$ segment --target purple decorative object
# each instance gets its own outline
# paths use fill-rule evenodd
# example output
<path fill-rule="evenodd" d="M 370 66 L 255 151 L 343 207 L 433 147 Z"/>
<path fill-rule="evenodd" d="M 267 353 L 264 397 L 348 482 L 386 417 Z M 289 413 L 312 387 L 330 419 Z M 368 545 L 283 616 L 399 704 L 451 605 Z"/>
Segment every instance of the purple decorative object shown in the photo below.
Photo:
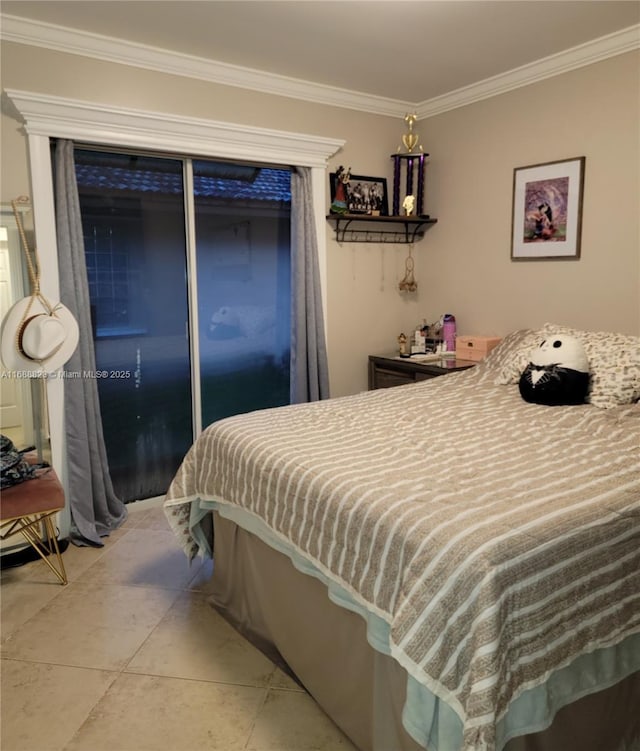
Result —
<path fill-rule="evenodd" d="M 400 160 L 400 156 L 396 155 L 392 155 L 394 162 L 394 170 L 393 193 L 393 207 L 392 212 L 394 216 L 399 216 L 399 205 L 400 183 L 400 175 L 401 169 Z"/>
<path fill-rule="evenodd" d="M 447 352 L 454 352 L 456 348 L 456 320 L 454 315 L 450 314 L 445 314 L 443 318 L 443 326 L 442 330 L 443 338 Z"/>
<path fill-rule="evenodd" d="M 406 187 L 406 196 L 413 195 L 413 166 L 414 162 L 413 157 L 407 159 L 407 164 Z"/>
<path fill-rule="evenodd" d="M 422 215 L 423 211 L 424 187 L 424 166 L 425 154 L 421 153 L 418 158 L 419 159 L 418 170 L 418 178 L 417 195 L 416 210 L 418 215 Z"/>

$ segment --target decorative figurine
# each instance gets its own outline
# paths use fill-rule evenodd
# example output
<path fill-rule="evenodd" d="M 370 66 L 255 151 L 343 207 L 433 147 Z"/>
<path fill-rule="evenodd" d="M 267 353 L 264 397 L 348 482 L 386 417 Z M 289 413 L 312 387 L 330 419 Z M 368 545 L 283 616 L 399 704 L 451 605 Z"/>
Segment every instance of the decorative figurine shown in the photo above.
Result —
<path fill-rule="evenodd" d="M 347 187 L 349 183 L 351 175 L 351 168 L 349 167 L 346 171 L 342 165 L 338 167 L 335 175 L 334 194 L 334 198 L 330 207 L 330 213 L 337 214 L 344 214 L 348 213 L 347 200 Z"/>
<path fill-rule="evenodd" d="M 415 197 L 412 195 L 407 195 L 404 200 L 402 206 L 404 210 L 406 216 L 410 216 L 413 214 L 415 205 Z"/>
<path fill-rule="evenodd" d="M 399 346 L 399 355 L 406 355 L 406 346 L 407 338 L 405 334 L 401 333 L 397 338 Z"/>

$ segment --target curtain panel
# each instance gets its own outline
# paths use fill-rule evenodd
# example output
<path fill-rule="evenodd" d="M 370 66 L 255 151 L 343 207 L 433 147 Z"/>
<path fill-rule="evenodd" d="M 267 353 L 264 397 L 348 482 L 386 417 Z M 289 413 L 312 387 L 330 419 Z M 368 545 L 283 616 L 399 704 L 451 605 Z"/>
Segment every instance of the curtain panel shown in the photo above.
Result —
<path fill-rule="evenodd" d="M 293 168 L 291 179 L 291 234 L 292 316 L 290 398 L 292 404 L 329 398 L 329 382 L 327 356 L 321 293 L 317 241 L 313 203 L 311 169 L 307 167 Z"/>
<path fill-rule="evenodd" d="M 110 477 L 103 433 L 97 383 L 95 377 L 65 377 L 65 428 L 68 484 L 67 499 L 71 514 L 70 539 L 76 545 L 103 546 L 101 538 L 108 535 L 122 524 L 127 515 L 126 506 L 115 494 Z M 79 198 L 76 180 L 73 142 L 66 140 L 58 140 L 55 151 L 55 194 L 56 224 L 61 300 L 75 316 L 78 322 L 80 336 L 78 348 L 65 367 L 66 371 L 75 375 L 95 373 L 96 369 L 90 310 L 90 305 Z"/>

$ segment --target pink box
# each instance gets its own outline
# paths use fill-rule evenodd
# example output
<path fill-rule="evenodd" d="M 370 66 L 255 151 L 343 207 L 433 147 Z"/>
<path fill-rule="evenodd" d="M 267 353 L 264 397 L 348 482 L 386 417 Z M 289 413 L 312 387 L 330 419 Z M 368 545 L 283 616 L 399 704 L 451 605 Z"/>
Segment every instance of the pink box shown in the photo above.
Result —
<path fill-rule="evenodd" d="M 474 361 L 480 361 L 501 341 L 501 337 L 477 336 L 458 336 L 456 340 L 456 358 Z"/>

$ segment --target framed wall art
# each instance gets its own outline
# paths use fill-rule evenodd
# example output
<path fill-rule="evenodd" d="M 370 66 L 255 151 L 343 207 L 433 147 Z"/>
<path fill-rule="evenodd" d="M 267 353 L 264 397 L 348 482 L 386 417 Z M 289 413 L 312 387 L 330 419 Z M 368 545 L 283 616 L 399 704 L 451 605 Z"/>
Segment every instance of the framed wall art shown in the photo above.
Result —
<path fill-rule="evenodd" d="M 384 216 L 388 215 L 388 203 L 387 182 L 386 178 L 337 173 L 330 173 L 331 200 L 333 207 L 343 199 L 346 204 L 346 213 L 351 214 L 379 215 Z M 341 175 L 348 178 L 348 182 L 343 183 L 345 195 L 342 197 Z"/>
<path fill-rule="evenodd" d="M 511 260 L 579 259 L 580 255 L 585 156 L 570 159 L 528 166 L 514 169 L 513 188 Z"/>

